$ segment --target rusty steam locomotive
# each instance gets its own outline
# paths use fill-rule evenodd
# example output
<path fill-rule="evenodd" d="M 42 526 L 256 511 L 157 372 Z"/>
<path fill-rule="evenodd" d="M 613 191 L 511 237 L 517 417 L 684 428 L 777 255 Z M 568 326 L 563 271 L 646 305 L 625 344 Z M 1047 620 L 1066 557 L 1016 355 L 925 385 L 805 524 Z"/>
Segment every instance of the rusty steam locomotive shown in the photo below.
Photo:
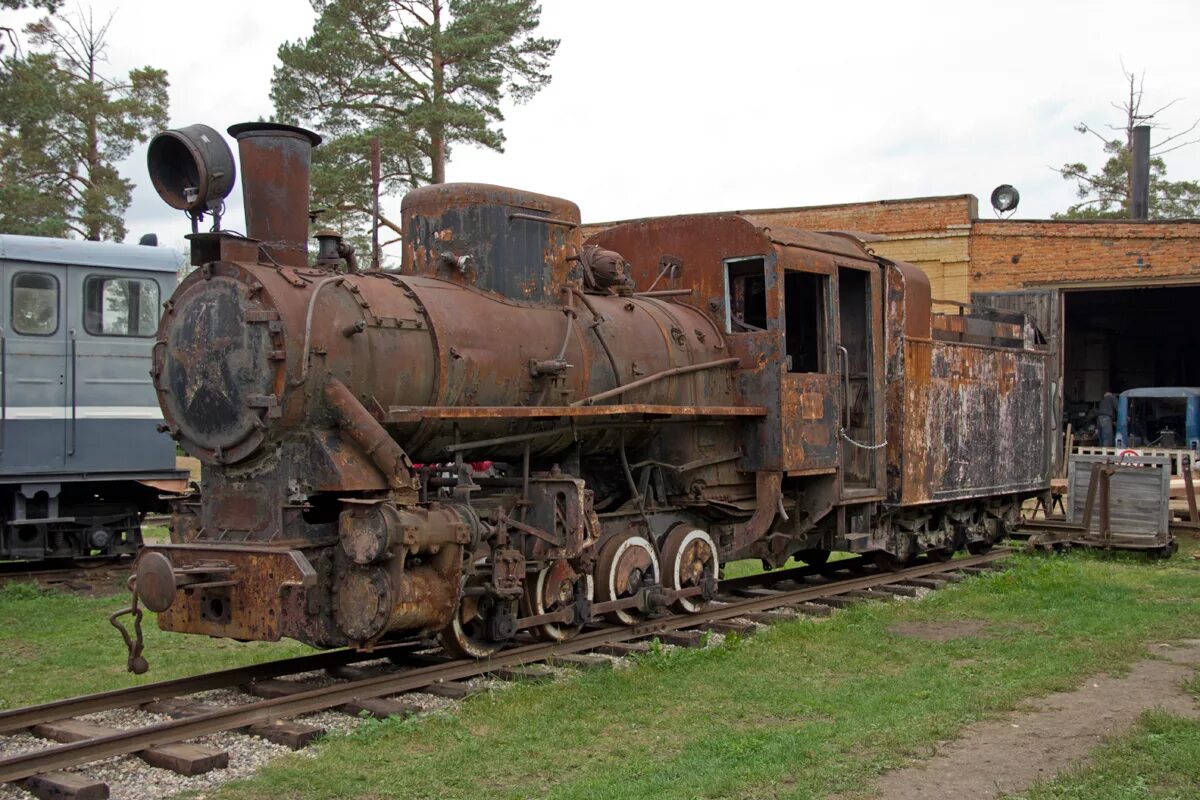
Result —
<path fill-rule="evenodd" d="M 135 566 L 134 600 L 157 613 L 161 629 L 254 641 L 290 638 L 315 645 L 368 648 L 388 639 L 436 633 L 453 654 L 485 658 L 521 631 L 561 640 L 599 616 L 629 625 L 660 610 L 695 611 L 713 598 L 722 564 L 731 559 L 821 562 L 833 550 L 874 553 L 886 564 L 989 547 L 1015 518 L 1022 500 L 1047 488 L 1050 465 L 1048 353 L 1024 318 L 965 306 L 935 315 L 926 276 L 914 266 L 874 256 L 854 234 L 760 228 L 737 214 L 688 216 L 620 224 L 583 241 L 578 207 L 565 200 L 494 186 L 452 183 L 415 189 L 404 198 L 401 271 L 365 270 L 335 232 L 319 232 L 316 259 L 309 260 L 308 165 L 318 136 L 298 128 L 262 123 L 234 126 L 243 174 L 247 236 L 220 229 L 191 235 L 193 271 L 164 306 L 152 370 L 167 432 L 203 465 L 202 492 L 177 501 L 170 543 L 145 546 Z M 216 208 L 233 183 L 234 158 L 215 130 L 195 126 L 159 135 L 150 146 L 150 173 L 163 199 L 197 217 Z M 498 465 L 483 477 L 469 463 L 485 457 Z"/>

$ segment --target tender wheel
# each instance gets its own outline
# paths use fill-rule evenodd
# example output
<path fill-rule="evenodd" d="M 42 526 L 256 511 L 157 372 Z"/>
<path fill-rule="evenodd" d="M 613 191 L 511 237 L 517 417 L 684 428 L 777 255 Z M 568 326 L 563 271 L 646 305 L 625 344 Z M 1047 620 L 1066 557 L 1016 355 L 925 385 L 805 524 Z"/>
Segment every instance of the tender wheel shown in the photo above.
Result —
<path fill-rule="evenodd" d="M 981 555 L 991 550 L 993 546 L 993 542 L 989 540 L 976 540 L 967 542 L 966 546 L 967 552 L 973 555 Z"/>
<path fill-rule="evenodd" d="M 443 629 L 439 635 L 439 639 L 446 652 L 454 657 L 480 659 L 489 657 L 498 651 L 505 644 L 505 639 L 491 636 L 492 619 L 500 609 L 496 608 L 493 598 L 486 596 L 464 596 L 460 597 L 452 622 Z"/>
<path fill-rule="evenodd" d="M 707 532 L 688 525 L 676 525 L 663 541 L 662 560 L 667 588 L 678 590 L 703 585 L 706 580 L 715 579 L 719 572 L 719 559 L 716 546 Z M 681 613 L 697 613 L 709 603 L 699 595 L 676 600 L 671 608 Z"/>
<path fill-rule="evenodd" d="M 577 602 L 576 587 L 582 579 L 586 601 L 592 602 L 594 593 L 594 582 L 592 576 L 582 576 L 565 560 L 558 560 L 541 570 L 534 581 L 526 581 L 525 593 L 522 599 L 522 615 L 533 616 L 554 612 L 573 605 Z M 546 641 L 562 641 L 575 635 L 582 628 L 582 624 L 547 623 L 530 629 L 534 636 Z"/>
<path fill-rule="evenodd" d="M 595 571 L 596 579 L 595 591 L 597 602 L 605 602 L 634 596 L 645 585 L 661 582 L 659 560 L 652 544 L 645 537 L 629 532 L 614 537 L 607 542 L 600 553 Z M 605 618 L 617 624 L 634 625 L 644 616 L 639 609 L 622 609 L 605 614 Z"/>

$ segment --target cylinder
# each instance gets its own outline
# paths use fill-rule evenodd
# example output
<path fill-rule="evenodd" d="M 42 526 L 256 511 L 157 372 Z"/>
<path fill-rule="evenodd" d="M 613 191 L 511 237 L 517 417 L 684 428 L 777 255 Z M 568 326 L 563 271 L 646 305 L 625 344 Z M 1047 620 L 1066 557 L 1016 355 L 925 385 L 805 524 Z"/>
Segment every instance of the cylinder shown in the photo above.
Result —
<path fill-rule="evenodd" d="M 398 557 L 381 565 L 346 565 L 335 575 L 332 588 L 332 612 L 335 623 L 348 643 L 362 646 L 389 632 L 402 631 L 435 631 L 447 626 L 454 612 L 458 593 L 462 548 L 456 545 L 444 545 L 428 562 L 418 566 L 406 566 L 404 558 Z"/>
<path fill-rule="evenodd" d="M 230 127 L 227 132 L 238 141 L 247 236 L 260 241 L 267 257 L 284 266 L 307 267 L 307 245 L 309 221 L 309 180 L 312 148 L 321 142 L 320 136 L 303 128 L 273 123 L 242 123 Z"/>

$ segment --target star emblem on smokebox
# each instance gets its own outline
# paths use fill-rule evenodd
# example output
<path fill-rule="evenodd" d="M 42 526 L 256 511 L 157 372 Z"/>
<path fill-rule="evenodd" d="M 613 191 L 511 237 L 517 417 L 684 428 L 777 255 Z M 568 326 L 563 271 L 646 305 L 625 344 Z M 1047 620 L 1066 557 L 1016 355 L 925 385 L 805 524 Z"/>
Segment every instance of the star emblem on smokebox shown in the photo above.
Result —
<path fill-rule="evenodd" d="M 226 361 L 232 348 L 240 342 L 240 338 L 228 332 L 232 326 L 221 324 L 220 315 L 225 304 L 220 302 L 205 302 L 195 317 L 195 324 L 184 346 L 174 348 L 174 357 L 186 369 L 186 379 L 184 389 L 184 404 L 190 407 L 201 389 L 216 394 L 226 401 L 231 400 L 228 391 L 230 387 L 226 372 Z"/>

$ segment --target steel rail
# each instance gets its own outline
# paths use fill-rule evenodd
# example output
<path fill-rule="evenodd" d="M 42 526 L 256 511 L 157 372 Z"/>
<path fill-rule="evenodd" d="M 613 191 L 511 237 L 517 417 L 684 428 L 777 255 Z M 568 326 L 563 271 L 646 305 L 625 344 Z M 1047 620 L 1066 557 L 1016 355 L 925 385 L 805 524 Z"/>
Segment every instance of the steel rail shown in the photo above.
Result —
<path fill-rule="evenodd" d="M 952 561 L 929 563 L 894 572 L 874 574 L 713 607 L 696 614 L 670 616 L 651 620 L 632 627 L 615 626 L 582 633 L 564 642 L 523 646 L 500 652 L 487 660 L 464 659 L 319 688 L 297 694 L 204 713 L 0 759 L 0 783 L 18 781 L 42 773 L 68 768 L 157 746 L 336 707 L 357 699 L 372 698 L 420 689 L 433 684 L 479 676 L 503 667 L 513 667 L 543 660 L 551 656 L 581 652 L 606 644 L 624 642 L 713 622 L 732 619 L 750 613 L 900 582 L 909 579 L 986 564 L 1007 557 L 1012 551 L 1005 549 Z"/>
<path fill-rule="evenodd" d="M 58 700 L 27 707 L 0 712 L 0 734 L 8 734 L 39 724 L 97 712 L 140 705 L 146 703 L 218 688 L 235 687 L 251 680 L 277 677 L 350 664 L 408 652 L 427 645 L 421 643 L 406 642 L 377 648 L 370 653 L 344 649 L 273 661 L 165 681 Z"/>
<path fill-rule="evenodd" d="M 125 555 L 86 557 L 92 561 L 84 566 L 71 564 L 72 558 L 56 557 L 39 561 L 17 560 L 0 562 L 0 577 L 6 578 L 39 577 L 54 575 L 70 576 L 75 575 L 103 574 L 103 570 L 120 569 L 127 569 L 133 561 L 133 554 Z"/>

